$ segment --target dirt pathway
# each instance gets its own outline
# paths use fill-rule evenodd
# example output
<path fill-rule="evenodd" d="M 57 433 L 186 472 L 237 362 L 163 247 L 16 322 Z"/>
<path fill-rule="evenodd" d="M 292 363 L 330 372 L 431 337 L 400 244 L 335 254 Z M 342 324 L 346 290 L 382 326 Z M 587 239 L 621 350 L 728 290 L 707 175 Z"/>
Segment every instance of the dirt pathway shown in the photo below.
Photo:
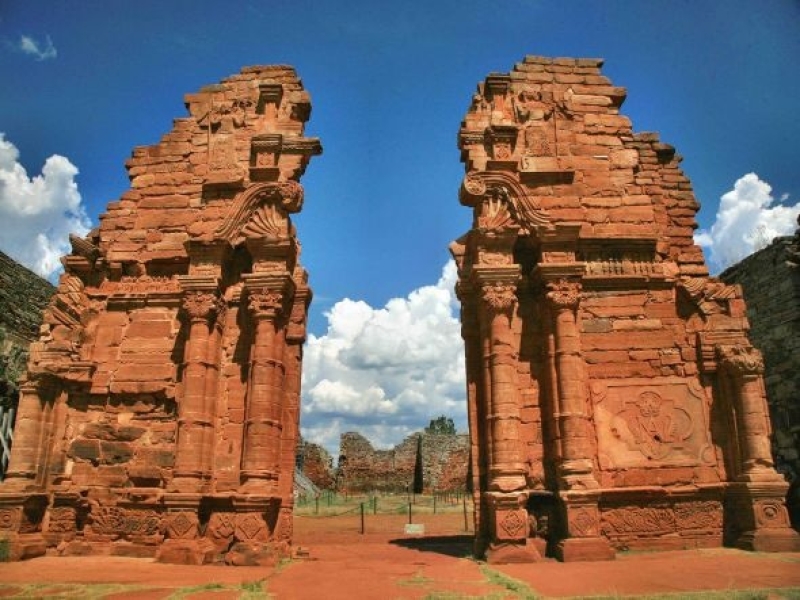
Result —
<path fill-rule="evenodd" d="M 282 600 L 317 600 L 453 598 L 525 598 L 532 594 L 542 597 L 589 596 L 605 595 L 616 596 L 715 590 L 725 593 L 733 590 L 795 588 L 795 598 L 800 592 L 800 554 L 763 554 L 724 549 L 620 555 L 614 562 L 561 564 L 553 560 L 529 565 L 486 566 L 469 558 L 470 540 L 468 536 L 444 536 L 419 539 L 384 535 L 340 535 L 337 540 L 321 538 L 318 543 L 304 543 L 310 556 L 272 569 L 256 567 L 185 566 L 158 564 L 151 560 L 116 557 L 44 557 L 20 563 L 0 563 L 0 597 L 53 597 L 131 599 L 224 599 L 265 597 L 265 593 Z"/>

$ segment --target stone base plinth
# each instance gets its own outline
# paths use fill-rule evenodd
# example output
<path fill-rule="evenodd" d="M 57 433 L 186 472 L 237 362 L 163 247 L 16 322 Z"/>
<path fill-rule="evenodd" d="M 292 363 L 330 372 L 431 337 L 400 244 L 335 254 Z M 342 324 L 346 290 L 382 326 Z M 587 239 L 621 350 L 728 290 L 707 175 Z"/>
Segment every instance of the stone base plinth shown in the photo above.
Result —
<path fill-rule="evenodd" d="M 615 552 L 606 539 L 598 537 L 594 538 L 570 538 L 560 541 L 556 547 L 556 557 L 563 562 L 590 561 L 611 560 L 615 559 Z"/>
<path fill-rule="evenodd" d="M 110 545 L 110 554 L 113 556 L 119 556 L 133 558 L 154 558 L 157 554 L 159 547 L 151 544 L 145 544 L 122 542 L 118 542 Z"/>
<path fill-rule="evenodd" d="M 0 535 L 0 540 L 5 540 L 7 544 L 7 560 L 12 561 L 18 561 L 43 556 L 46 552 L 47 545 L 43 536 L 38 532 L 33 534 L 10 534 L 6 536 Z"/>
<path fill-rule="evenodd" d="M 217 551 L 214 545 L 210 540 L 201 538 L 189 540 L 173 539 L 167 540 L 160 546 L 156 555 L 156 561 L 166 563 L 192 565 L 201 565 L 213 562 L 216 556 Z"/>
<path fill-rule="evenodd" d="M 543 560 L 543 556 L 536 544 L 531 543 L 531 540 L 527 540 L 523 543 L 504 543 L 490 544 L 485 553 L 486 561 L 490 564 L 504 564 L 527 563 L 538 562 Z"/>
<path fill-rule="evenodd" d="M 288 543 L 264 543 L 236 542 L 225 555 L 225 563 L 234 566 L 266 566 L 271 567 L 277 565 L 280 560 L 291 557 L 291 549 Z"/>
<path fill-rule="evenodd" d="M 763 529 L 744 533 L 736 540 L 736 547 L 746 550 L 764 552 L 800 552 L 800 535 L 795 531 L 790 528 L 772 530 L 768 529 Z"/>

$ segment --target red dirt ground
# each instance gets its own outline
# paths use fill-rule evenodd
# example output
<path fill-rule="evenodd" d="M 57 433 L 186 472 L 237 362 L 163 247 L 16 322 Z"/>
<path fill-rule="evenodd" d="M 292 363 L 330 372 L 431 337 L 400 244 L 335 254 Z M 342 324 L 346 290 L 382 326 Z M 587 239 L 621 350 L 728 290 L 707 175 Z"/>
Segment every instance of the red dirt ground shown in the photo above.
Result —
<path fill-rule="evenodd" d="M 277 599 L 318 600 L 422 598 L 435 593 L 472 597 L 509 593 L 507 589 L 487 581 L 485 566 L 467 557 L 471 548 L 471 538 L 460 531 L 464 523 L 455 515 L 442 515 L 426 524 L 426 537 L 404 536 L 401 516 L 374 517 L 367 521 L 368 531 L 362 536 L 353 522 L 342 526 L 341 519 L 296 518 L 295 544 L 308 550 L 310 556 L 275 569 L 256 567 L 186 566 L 157 564 L 153 560 L 116 557 L 44 557 L 20 563 L 0 564 L 0 597 L 12 597 L 20 592 L 22 584 L 117 583 L 142 585 L 142 590 L 110 593 L 104 597 L 117 600 L 137 598 L 164 599 L 181 587 L 215 584 L 231 586 L 224 590 L 198 590 L 183 597 L 197 600 L 201 598 L 225 600 L 240 595 L 232 586 L 266 579 L 265 589 Z M 698 590 L 764 589 L 800 586 L 800 553 L 765 554 L 726 549 L 621 554 L 615 561 L 592 563 L 561 563 L 550 561 L 527 565 L 490 566 L 492 570 L 526 583 L 533 592 L 545 597 L 674 593 Z"/>

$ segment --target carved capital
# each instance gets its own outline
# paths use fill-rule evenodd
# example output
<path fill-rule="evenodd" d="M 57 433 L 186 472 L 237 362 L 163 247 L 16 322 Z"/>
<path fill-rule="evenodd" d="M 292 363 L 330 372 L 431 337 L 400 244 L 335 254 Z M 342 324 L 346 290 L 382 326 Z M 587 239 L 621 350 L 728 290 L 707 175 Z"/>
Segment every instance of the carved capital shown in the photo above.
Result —
<path fill-rule="evenodd" d="M 513 309 L 516 301 L 516 285 L 512 283 L 496 282 L 491 282 L 483 285 L 481 289 L 483 302 L 488 309 L 493 312 L 507 312 Z"/>
<path fill-rule="evenodd" d="M 192 322 L 208 320 L 218 311 L 217 299 L 216 295 L 210 292 L 196 291 L 188 291 L 183 298 L 183 307 Z"/>
<path fill-rule="evenodd" d="M 265 290 L 251 290 L 248 294 L 248 306 L 254 317 L 259 318 L 275 318 L 282 312 L 283 308 L 284 297 L 281 292 L 267 289 Z"/>
<path fill-rule="evenodd" d="M 556 310 L 564 310 L 568 309 L 572 310 L 576 308 L 580 302 L 581 286 L 579 282 L 562 279 L 557 281 L 547 283 L 547 289 L 546 298 Z"/>
<path fill-rule="evenodd" d="M 739 345 L 734 345 L 730 346 L 717 346 L 717 356 L 720 366 L 727 369 L 739 375 L 762 375 L 764 372 L 764 362 L 761 354 L 756 348 Z"/>

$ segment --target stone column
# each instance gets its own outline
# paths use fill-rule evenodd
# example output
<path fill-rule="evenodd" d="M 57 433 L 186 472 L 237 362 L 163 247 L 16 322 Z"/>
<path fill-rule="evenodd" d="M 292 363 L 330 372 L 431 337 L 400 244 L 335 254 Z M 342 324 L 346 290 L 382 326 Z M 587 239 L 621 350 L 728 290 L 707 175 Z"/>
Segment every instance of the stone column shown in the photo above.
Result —
<path fill-rule="evenodd" d="M 561 460 L 558 467 L 563 489 L 593 489 L 599 487 L 593 473 L 592 451 L 589 442 L 590 428 L 586 408 L 587 393 L 585 367 L 581 352 L 580 332 L 576 320 L 576 313 L 579 303 L 581 287 L 579 282 L 562 280 L 547 284 L 547 298 L 552 313 L 555 350 L 556 391 L 558 412 L 557 419 L 560 434 Z"/>
<path fill-rule="evenodd" d="M 788 484 L 774 469 L 770 449 L 769 438 L 770 428 L 767 405 L 762 383 L 764 369 L 763 358 L 755 348 L 740 345 L 716 347 L 719 369 L 728 382 L 727 389 L 733 394 L 732 403 L 736 421 L 740 462 L 740 471 L 735 482 L 730 484 L 726 490 L 725 510 L 728 523 L 727 529 L 732 532 L 735 539 L 727 540 L 744 549 L 760 551 L 800 551 L 800 536 L 790 527 L 785 501 Z"/>
<path fill-rule="evenodd" d="M 581 288 L 580 282 L 563 279 L 547 283 L 546 297 L 551 310 L 554 345 L 556 401 L 560 448 L 559 480 L 563 539 L 557 545 L 556 554 L 562 561 L 603 560 L 614 558 L 614 551 L 600 533 L 599 496 L 599 485 L 595 477 L 590 439 L 591 429 L 587 412 L 587 387 L 585 366 L 581 353 L 581 343 L 577 317 Z"/>
<path fill-rule="evenodd" d="M 49 381 L 33 381 L 27 380 L 20 387 L 20 399 L 11 457 L 5 480 L 0 488 L 0 537 L 8 541 L 8 560 L 18 560 L 44 555 L 46 550 L 46 543 L 41 531 L 43 518 L 49 500 L 44 491 L 44 471 L 42 446 L 46 415 L 46 406 L 51 400 L 54 391 Z"/>
<path fill-rule="evenodd" d="M 38 491 L 42 487 L 39 475 L 41 470 L 40 460 L 45 414 L 45 405 L 48 400 L 46 396 L 53 395 L 47 383 L 43 381 L 28 381 L 22 383 L 20 387 L 20 398 L 14 434 L 14 441 L 5 481 L 3 485 L 3 491 Z"/>
<path fill-rule="evenodd" d="M 487 397 L 486 417 L 488 422 L 488 491 L 484 492 L 482 499 L 488 509 L 490 540 L 485 554 L 490 563 L 533 562 L 542 558 L 534 546 L 528 544 L 528 516 L 525 507 L 527 499 L 525 468 L 521 459 L 519 430 L 520 416 L 516 378 L 517 350 L 511 323 L 516 305 L 516 288 L 519 277 L 519 266 L 513 265 L 509 267 L 478 267 L 476 277 L 481 295 L 482 305 L 480 313 L 481 330 L 485 346 L 488 350 Z"/>
<path fill-rule="evenodd" d="M 265 275 L 246 280 L 248 303 L 255 329 L 253 344 L 251 351 L 250 378 L 248 388 L 241 476 L 242 480 L 241 492 L 273 497 L 277 492 L 280 456 L 285 369 L 283 360 L 284 344 L 284 334 L 282 320 L 286 300 L 284 285 L 280 285 L 285 278 L 279 276 L 269 287 L 258 284 L 269 276 Z"/>
<path fill-rule="evenodd" d="M 477 301 L 472 287 L 459 282 L 456 289 L 461 305 L 461 334 L 464 341 L 465 351 L 467 410 L 470 438 L 470 456 L 472 495 L 474 504 L 473 517 L 475 536 L 475 555 L 479 556 L 483 555 L 489 542 L 490 533 L 487 528 L 488 520 L 482 519 L 481 500 L 481 492 L 487 484 L 487 463 L 486 456 L 489 452 L 485 430 L 485 419 L 481 417 L 480 406 L 485 406 L 483 379 L 482 375 L 483 361 L 480 333 L 477 311 Z"/>
<path fill-rule="evenodd" d="M 183 306 L 189 320 L 189 332 L 186 344 L 183 374 L 183 396 L 179 405 L 178 433 L 177 438 L 175 474 L 171 487 L 176 491 L 186 493 L 199 492 L 206 487 L 210 477 L 210 463 L 211 451 L 207 446 L 213 444 L 213 411 L 209 410 L 209 406 L 206 397 L 206 380 L 209 367 L 208 356 L 210 322 L 217 309 L 217 296 L 207 291 L 190 290 L 184 295 Z"/>
<path fill-rule="evenodd" d="M 524 474 L 525 470 L 520 453 L 519 426 L 520 418 L 516 380 L 516 356 L 511 321 L 516 302 L 516 271 L 510 279 L 485 282 L 481 288 L 483 303 L 484 330 L 490 341 L 489 370 L 491 385 L 488 416 L 492 441 L 489 471 L 489 491 L 511 492 L 524 489 L 526 485 Z"/>
<path fill-rule="evenodd" d="M 727 376 L 734 398 L 736 422 L 741 460 L 739 479 L 749 481 L 768 479 L 775 479 L 776 474 L 771 454 L 769 437 L 770 429 L 767 405 L 761 382 L 764 370 L 763 358 L 756 349 L 740 346 L 719 346 L 718 350 L 719 362 L 722 371 Z"/>

